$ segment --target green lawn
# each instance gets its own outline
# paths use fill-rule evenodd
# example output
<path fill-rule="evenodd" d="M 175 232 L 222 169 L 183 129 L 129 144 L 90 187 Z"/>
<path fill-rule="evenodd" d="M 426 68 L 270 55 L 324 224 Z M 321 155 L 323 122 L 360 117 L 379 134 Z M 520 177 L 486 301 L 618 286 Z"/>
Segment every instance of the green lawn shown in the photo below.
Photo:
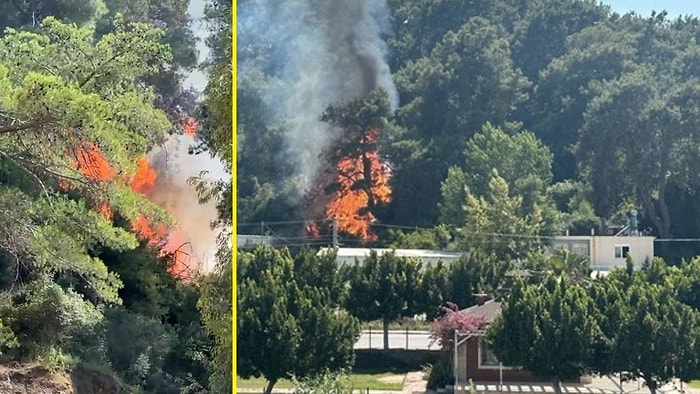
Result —
<path fill-rule="evenodd" d="M 248 389 L 264 389 L 266 384 L 266 380 L 262 378 L 257 378 L 245 379 L 237 378 L 237 388 Z M 292 388 L 292 383 L 287 380 L 280 380 L 275 384 L 274 388 L 282 389 L 283 388 Z"/>
<path fill-rule="evenodd" d="M 355 389 L 386 390 L 401 390 L 403 387 L 403 379 L 405 376 L 405 372 L 399 371 L 360 371 L 354 372 L 349 375 L 351 383 Z M 262 390 L 265 386 L 266 382 L 263 378 L 243 379 L 237 379 L 237 387 L 243 389 L 258 389 Z M 273 388 L 278 389 L 292 388 L 292 382 L 288 380 L 279 380 Z"/>
<path fill-rule="evenodd" d="M 700 380 L 693 380 L 688 383 L 688 385 L 692 388 L 700 388 Z"/>

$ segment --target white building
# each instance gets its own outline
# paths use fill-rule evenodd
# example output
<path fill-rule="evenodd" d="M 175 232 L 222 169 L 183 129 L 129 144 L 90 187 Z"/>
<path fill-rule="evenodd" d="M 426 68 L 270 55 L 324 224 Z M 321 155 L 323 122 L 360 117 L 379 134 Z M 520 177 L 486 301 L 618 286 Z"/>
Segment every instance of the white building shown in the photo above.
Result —
<path fill-rule="evenodd" d="M 590 259 L 591 267 L 592 271 L 608 271 L 614 267 L 624 267 L 626 264 L 626 257 L 628 253 L 634 262 L 635 269 L 639 269 L 647 258 L 650 262 L 654 256 L 654 237 L 648 236 L 557 236 L 552 240 L 551 247 L 555 249 L 564 248 L 575 254 L 586 256 Z"/>
<path fill-rule="evenodd" d="M 436 264 L 438 261 L 442 261 L 445 265 L 457 261 L 460 257 L 462 253 L 420 249 L 381 249 L 359 248 L 341 248 L 336 249 L 336 261 L 340 264 L 354 264 L 356 260 L 361 263 L 367 258 L 372 250 L 376 252 L 379 256 L 387 252 L 393 251 L 398 257 L 408 257 L 418 259 L 423 263 L 423 267 Z M 320 255 L 333 252 L 334 248 L 321 248 L 317 254 Z"/>
<path fill-rule="evenodd" d="M 272 236 L 249 235 L 238 234 L 236 237 L 237 248 L 254 248 L 259 245 L 266 245 L 271 246 L 274 244 L 274 240 Z"/>

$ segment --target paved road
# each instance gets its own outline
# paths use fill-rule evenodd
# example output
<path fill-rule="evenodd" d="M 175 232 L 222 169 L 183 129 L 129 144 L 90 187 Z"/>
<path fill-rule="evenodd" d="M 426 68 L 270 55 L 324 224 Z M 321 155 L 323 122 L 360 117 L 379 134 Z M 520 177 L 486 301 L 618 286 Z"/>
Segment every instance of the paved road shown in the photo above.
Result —
<path fill-rule="evenodd" d="M 389 347 L 392 349 L 422 349 L 437 350 L 440 346 L 436 343 L 431 345 L 430 333 L 427 331 L 421 331 L 389 330 Z M 373 330 L 369 331 L 365 330 L 361 334 L 359 339 L 354 346 L 355 349 L 369 349 L 367 348 L 379 349 L 383 348 L 383 332 L 380 330 Z"/>

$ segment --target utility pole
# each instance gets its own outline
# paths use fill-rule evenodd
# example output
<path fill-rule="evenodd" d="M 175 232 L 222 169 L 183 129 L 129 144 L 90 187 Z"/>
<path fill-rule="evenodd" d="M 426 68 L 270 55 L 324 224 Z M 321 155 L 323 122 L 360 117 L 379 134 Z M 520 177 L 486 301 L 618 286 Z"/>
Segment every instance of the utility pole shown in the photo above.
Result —
<path fill-rule="evenodd" d="M 332 240 L 333 244 L 333 248 L 336 249 L 339 247 L 338 239 L 337 224 L 337 219 L 335 216 L 333 219 L 333 224 L 332 228 L 333 232 L 333 238 Z"/>

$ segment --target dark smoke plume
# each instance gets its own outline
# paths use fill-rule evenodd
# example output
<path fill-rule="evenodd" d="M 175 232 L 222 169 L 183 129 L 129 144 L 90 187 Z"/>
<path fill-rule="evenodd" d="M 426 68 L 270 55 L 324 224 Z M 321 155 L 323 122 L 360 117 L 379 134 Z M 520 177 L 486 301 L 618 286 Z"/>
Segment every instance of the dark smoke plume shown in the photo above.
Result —
<path fill-rule="evenodd" d="M 327 107 L 359 98 L 376 88 L 381 88 L 388 93 L 393 110 L 398 106 L 398 95 L 385 59 L 386 48 L 381 36 L 387 34 L 388 8 L 383 0 L 248 0 L 239 2 L 238 15 L 238 38 L 239 78 L 243 79 L 264 73 L 267 81 L 264 98 L 270 122 L 281 122 L 285 131 L 286 145 L 285 160 L 295 168 L 302 186 L 297 199 L 311 187 L 321 165 L 319 156 L 338 136 L 338 131 L 318 119 Z"/>

